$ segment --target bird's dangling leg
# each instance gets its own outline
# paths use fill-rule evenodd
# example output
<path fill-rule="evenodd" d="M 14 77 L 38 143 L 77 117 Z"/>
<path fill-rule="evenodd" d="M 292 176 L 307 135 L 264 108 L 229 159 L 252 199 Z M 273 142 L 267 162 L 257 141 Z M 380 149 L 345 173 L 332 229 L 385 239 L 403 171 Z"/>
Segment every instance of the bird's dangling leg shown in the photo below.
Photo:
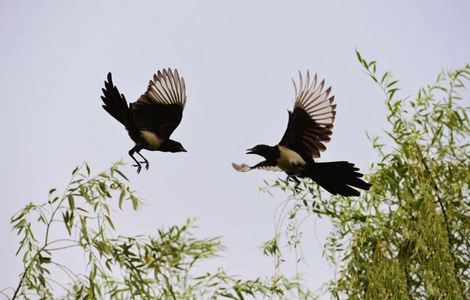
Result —
<path fill-rule="evenodd" d="M 145 164 L 145 167 L 148 171 L 149 165 L 149 163 L 147 159 L 141 154 L 140 155 L 140 150 L 135 152 L 145 161 L 141 162 Z"/>
<path fill-rule="evenodd" d="M 292 175 L 288 175 L 286 179 L 287 182 L 292 181 L 296 184 L 295 185 L 294 188 L 295 192 L 299 193 L 301 190 L 301 188 L 299 186 L 301 182 L 300 181 L 297 177 L 298 176 Z"/>
<path fill-rule="evenodd" d="M 136 146 L 134 147 L 128 152 L 129 154 L 135 162 L 137 164 L 135 164 L 131 166 L 137 167 L 137 173 L 139 174 L 141 170 L 141 164 L 139 162 L 133 155 L 136 151 L 138 151 L 137 149 L 141 150 Z"/>

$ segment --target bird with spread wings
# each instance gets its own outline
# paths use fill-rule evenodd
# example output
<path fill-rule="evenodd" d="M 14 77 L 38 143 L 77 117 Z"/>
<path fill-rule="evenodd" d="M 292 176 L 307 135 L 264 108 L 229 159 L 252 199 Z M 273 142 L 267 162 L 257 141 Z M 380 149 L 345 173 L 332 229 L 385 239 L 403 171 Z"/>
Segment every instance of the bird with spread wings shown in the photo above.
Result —
<path fill-rule="evenodd" d="M 320 157 L 320 152 L 326 150 L 325 144 L 330 138 L 336 114 L 336 106 L 334 102 L 334 98 L 331 94 L 331 87 L 325 88 L 325 80 L 319 81 L 316 73 L 312 79 L 308 71 L 305 80 L 299 71 L 299 86 L 293 80 L 295 91 L 295 102 L 293 112 L 289 111 L 289 118 L 287 128 L 280 142 L 276 145 L 272 146 L 261 144 L 247 150 L 247 154 L 256 154 L 262 156 L 265 160 L 253 166 L 231 163 L 235 170 L 245 172 L 255 169 L 262 169 L 282 171 L 298 182 L 297 177 L 304 178 L 310 178 L 332 194 L 346 196 L 359 196 L 359 189 L 368 190 L 371 185 L 360 178 L 364 175 L 351 163 L 346 161 L 324 162 L 317 162 L 313 159 Z"/>
<path fill-rule="evenodd" d="M 120 93 L 116 86 L 113 84 L 111 72 L 109 73 L 105 82 L 105 88 L 102 89 L 103 95 L 101 98 L 104 104 L 102 107 L 113 117 L 123 125 L 134 142 L 135 146 L 129 150 L 129 154 L 135 162 L 135 167 L 137 167 L 137 173 L 139 173 L 144 163 L 147 170 L 149 166 L 149 161 L 139 152 L 144 149 L 152 151 L 173 152 L 187 152 L 179 142 L 170 139 L 170 136 L 180 123 L 182 119 L 183 112 L 186 102 L 186 92 L 184 79 L 179 75 L 177 70 L 165 69 L 162 71 L 158 71 L 149 82 L 146 92 L 135 102 L 128 104 L 124 95 Z M 133 154 L 137 153 L 143 161 L 138 161 Z"/>

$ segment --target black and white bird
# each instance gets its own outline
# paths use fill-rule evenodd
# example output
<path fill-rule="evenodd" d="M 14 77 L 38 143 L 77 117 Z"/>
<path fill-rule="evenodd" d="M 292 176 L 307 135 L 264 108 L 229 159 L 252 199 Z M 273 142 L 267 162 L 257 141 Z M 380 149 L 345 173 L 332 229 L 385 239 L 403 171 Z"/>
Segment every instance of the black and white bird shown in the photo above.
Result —
<path fill-rule="evenodd" d="M 131 139 L 134 141 L 135 145 L 129 152 L 129 154 L 135 162 L 133 166 L 137 167 L 137 173 L 139 173 L 144 163 L 147 170 L 149 166 L 149 161 L 139 152 L 143 149 L 152 151 L 173 152 L 187 152 L 179 142 L 170 139 L 170 136 L 180 123 L 182 118 L 183 112 L 186 102 L 185 80 L 179 75 L 177 70 L 165 69 L 162 71 L 158 71 L 150 81 L 146 92 L 135 102 L 128 104 L 123 94 L 122 95 L 112 81 L 112 76 L 109 72 L 105 84 L 105 88 L 102 89 L 104 96 L 100 96 L 104 103 L 103 108 L 126 128 Z M 133 156 L 136 152 L 144 161 L 140 162 Z"/>
<path fill-rule="evenodd" d="M 315 162 L 314 158 L 320 157 L 320 152 L 326 150 L 324 143 L 329 142 L 336 114 L 336 107 L 334 103 L 334 96 L 330 95 L 331 87 L 325 88 L 325 80 L 319 81 L 316 74 L 311 80 L 308 70 L 305 82 L 299 71 L 299 87 L 293 79 L 295 91 L 295 99 L 294 110 L 289 112 L 289 119 L 287 128 L 280 142 L 276 145 L 272 146 L 261 144 L 247 150 L 247 154 L 256 154 L 262 156 L 265 160 L 253 166 L 245 164 L 231 164 L 237 171 L 246 172 L 255 169 L 262 169 L 283 171 L 291 178 L 298 182 L 297 177 L 304 178 L 310 178 L 332 194 L 346 196 L 359 196 L 359 189 L 368 190 L 371 185 L 361 179 L 362 175 L 354 164 L 346 161 L 326 162 Z"/>

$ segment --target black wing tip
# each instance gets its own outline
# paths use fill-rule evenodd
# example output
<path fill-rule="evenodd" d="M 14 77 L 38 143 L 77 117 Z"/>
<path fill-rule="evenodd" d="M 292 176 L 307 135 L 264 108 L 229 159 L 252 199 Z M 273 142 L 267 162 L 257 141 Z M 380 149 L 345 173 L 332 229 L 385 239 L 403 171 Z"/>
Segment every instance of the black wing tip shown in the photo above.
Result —
<path fill-rule="evenodd" d="M 110 71 L 109 73 L 108 71 L 106 79 L 104 82 L 105 88 L 108 90 L 112 89 L 114 86 L 112 79 L 112 75 Z M 104 88 L 103 91 L 104 93 Z"/>

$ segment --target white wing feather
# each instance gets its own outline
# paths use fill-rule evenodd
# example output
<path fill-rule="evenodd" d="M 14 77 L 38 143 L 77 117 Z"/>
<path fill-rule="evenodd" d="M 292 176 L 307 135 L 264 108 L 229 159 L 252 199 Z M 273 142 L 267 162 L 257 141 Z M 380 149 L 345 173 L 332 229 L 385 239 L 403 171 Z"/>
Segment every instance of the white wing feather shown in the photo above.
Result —
<path fill-rule="evenodd" d="M 309 71 L 307 71 L 306 79 L 304 80 L 300 71 L 299 72 L 299 87 L 297 90 L 297 86 L 294 80 L 293 80 L 295 91 L 295 107 L 301 108 L 309 114 L 309 115 L 316 123 L 326 127 L 333 127 L 336 113 L 336 105 L 333 104 L 334 96 L 330 96 L 331 86 L 324 90 L 325 82 L 323 79 L 318 85 L 318 78 L 316 73 L 312 81 L 310 77 Z"/>
<path fill-rule="evenodd" d="M 185 83 L 184 78 L 179 75 L 176 69 L 173 71 L 169 68 L 157 72 L 150 81 L 146 92 L 146 96 L 151 100 L 159 103 L 167 105 L 174 104 L 182 106 L 184 109 L 186 102 L 186 94 Z"/>

